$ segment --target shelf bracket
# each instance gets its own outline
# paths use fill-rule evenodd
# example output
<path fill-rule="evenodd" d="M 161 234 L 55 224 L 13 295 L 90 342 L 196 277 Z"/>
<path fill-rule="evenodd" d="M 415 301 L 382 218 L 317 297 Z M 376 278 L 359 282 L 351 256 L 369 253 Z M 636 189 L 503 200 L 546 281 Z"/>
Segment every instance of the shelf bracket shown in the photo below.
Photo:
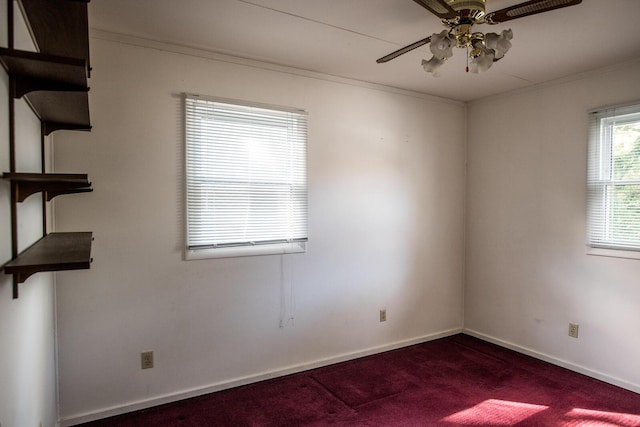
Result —
<path fill-rule="evenodd" d="M 89 192 L 93 191 L 91 184 L 86 174 L 40 174 L 18 173 L 6 173 L 1 177 L 12 181 L 12 194 L 17 202 L 24 202 L 30 195 L 41 192 L 45 195 L 46 201 L 50 201 L 55 197 L 59 195 Z"/>
<path fill-rule="evenodd" d="M 19 277 L 17 275 L 13 275 L 13 290 L 12 288 L 13 294 L 13 299 L 18 299 L 19 295 L 19 283 L 22 283 L 19 281 Z"/>
<path fill-rule="evenodd" d="M 42 123 L 44 134 L 48 135 L 53 132 L 59 130 L 70 130 L 87 131 L 91 130 L 92 126 L 88 125 L 76 124 L 64 123 L 47 121 L 43 121 Z"/>
<path fill-rule="evenodd" d="M 59 195 L 63 195 L 72 194 L 82 193 L 93 192 L 93 188 L 79 188 L 77 189 L 71 189 L 73 190 L 66 189 L 52 190 L 48 190 L 43 193 L 45 193 L 46 201 L 50 201 L 55 197 Z"/>
<path fill-rule="evenodd" d="M 18 99 L 31 92 L 38 91 L 53 91 L 57 92 L 61 91 L 78 92 L 88 92 L 89 88 L 86 86 L 78 85 L 50 80 L 47 80 L 32 78 L 20 75 L 14 75 L 13 83 L 11 89 L 11 95 L 14 99 Z"/>
<path fill-rule="evenodd" d="M 50 201 L 55 197 L 59 195 L 81 193 L 94 191 L 89 187 L 71 189 L 63 187 L 55 188 L 43 188 L 43 186 L 38 183 L 26 183 L 18 183 L 15 187 L 16 200 L 19 202 L 23 202 L 31 195 L 40 192 L 45 193 L 46 201 Z"/>

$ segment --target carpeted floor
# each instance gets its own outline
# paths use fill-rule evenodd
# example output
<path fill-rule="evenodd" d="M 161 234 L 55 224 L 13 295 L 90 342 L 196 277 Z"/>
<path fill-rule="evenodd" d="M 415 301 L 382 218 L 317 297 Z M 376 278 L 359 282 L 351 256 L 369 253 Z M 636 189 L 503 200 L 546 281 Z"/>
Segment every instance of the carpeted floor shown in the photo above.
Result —
<path fill-rule="evenodd" d="M 138 412 L 89 423 L 84 426 L 134 427 L 147 426 L 167 427 L 234 426 L 552 426 L 574 427 L 583 426 L 640 426 L 640 395 L 491 344 L 460 333 L 455 336 L 276 379 L 211 394 Z"/>

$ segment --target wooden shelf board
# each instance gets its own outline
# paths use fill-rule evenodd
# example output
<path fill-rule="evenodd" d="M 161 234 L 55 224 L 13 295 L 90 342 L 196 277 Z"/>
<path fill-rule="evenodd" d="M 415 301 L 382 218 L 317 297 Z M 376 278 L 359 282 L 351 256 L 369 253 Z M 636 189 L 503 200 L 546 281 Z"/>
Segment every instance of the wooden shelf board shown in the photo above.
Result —
<path fill-rule="evenodd" d="M 89 185 L 87 174 L 70 174 L 48 173 L 3 173 L 3 179 L 8 179 L 8 180 L 25 182 L 44 183 L 84 183 L 85 185 Z"/>
<path fill-rule="evenodd" d="M 68 127 L 74 129 L 80 127 L 84 129 L 91 129 L 88 104 L 88 92 L 66 92 L 44 91 L 30 92 L 26 97 L 41 121 L 48 123 L 57 123 L 63 128 Z"/>
<path fill-rule="evenodd" d="M 9 74 L 35 80 L 58 82 L 86 90 L 87 82 L 87 67 L 86 60 L 77 58 L 57 56 L 33 52 L 4 48 L 0 48 L 0 59 Z"/>
<path fill-rule="evenodd" d="M 22 252 L 13 260 L 4 265 L 4 273 L 18 275 L 18 282 L 22 283 L 31 275 L 38 272 L 86 269 L 90 268 L 92 232 L 64 232 L 60 233 L 50 233 Z"/>
<path fill-rule="evenodd" d="M 13 78 L 13 84 L 11 90 L 13 98 L 19 98 L 24 95 L 36 114 L 45 125 L 46 134 L 58 129 L 91 129 L 90 123 L 86 61 L 82 59 L 55 56 L 39 53 L 0 48 L 0 60 L 7 71 Z"/>
<path fill-rule="evenodd" d="M 21 8 L 24 12 L 26 20 L 34 37 L 39 51 L 47 54 L 85 59 L 89 63 L 89 39 L 87 5 L 87 1 L 51 0 L 19 0 Z"/>

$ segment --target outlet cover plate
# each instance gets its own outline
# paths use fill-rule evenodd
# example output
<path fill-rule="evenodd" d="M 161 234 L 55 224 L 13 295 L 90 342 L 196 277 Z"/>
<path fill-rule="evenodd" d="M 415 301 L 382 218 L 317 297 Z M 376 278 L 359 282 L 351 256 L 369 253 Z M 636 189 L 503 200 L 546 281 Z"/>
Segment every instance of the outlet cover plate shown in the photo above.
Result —
<path fill-rule="evenodd" d="M 568 334 L 569 336 L 574 338 L 578 338 L 579 328 L 579 324 L 574 323 L 570 323 L 569 326 Z"/>
<path fill-rule="evenodd" d="M 148 369 L 153 368 L 154 364 L 154 358 L 153 351 L 146 351 L 141 353 L 141 369 Z"/>

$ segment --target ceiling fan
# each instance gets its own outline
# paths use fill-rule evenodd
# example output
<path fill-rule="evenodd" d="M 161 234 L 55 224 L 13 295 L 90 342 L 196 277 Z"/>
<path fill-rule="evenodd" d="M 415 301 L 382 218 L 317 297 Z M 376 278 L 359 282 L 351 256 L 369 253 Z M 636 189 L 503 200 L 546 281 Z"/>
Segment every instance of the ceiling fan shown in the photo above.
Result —
<path fill-rule="evenodd" d="M 439 69 L 449 57 L 453 56 L 453 47 L 466 48 L 471 63 L 467 65 L 467 70 L 476 73 L 488 70 L 493 63 L 501 59 L 510 48 L 513 35 L 511 30 L 503 30 L 500 34 L 490 33 L 474 32 L 472 27 L 476 24 L 488 24 L 492 25 L 531 15 L 579 4 L 583 0 L 534 0 L 521 3 L 489 13 L 485 13 L 486 0 L 413 0 L 418 4 L 440 18 L 447 29 L 404 47 L 378 59 L 376 63 L 384 63 L 424 45 L 430 44 L 430 49 L 433 54 L 432 59 L 422 61 L 423 68 L 435 76 L 439 76 Z"/>

